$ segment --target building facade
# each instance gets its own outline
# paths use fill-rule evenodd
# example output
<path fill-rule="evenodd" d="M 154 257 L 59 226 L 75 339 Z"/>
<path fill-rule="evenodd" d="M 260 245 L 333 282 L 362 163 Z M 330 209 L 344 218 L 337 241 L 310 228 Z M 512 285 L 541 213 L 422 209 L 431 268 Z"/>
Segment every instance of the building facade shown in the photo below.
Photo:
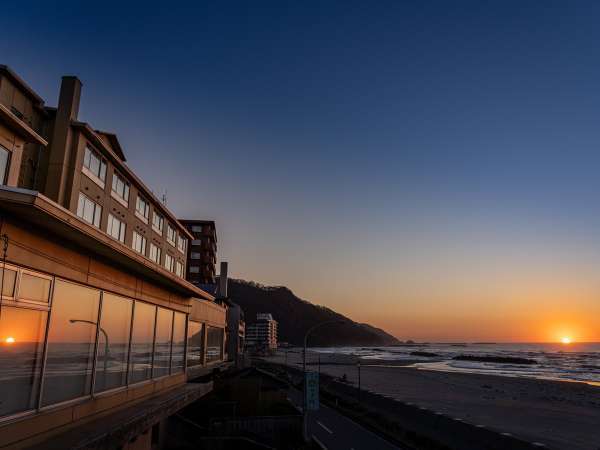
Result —
<path fill-rule="evenodd" d="M 196 285 L 202 285 L 215 284 L 216 272 L 217 236 L 215 222 L 206 220 L 179 220 L 182 224 L 192 236 L 187 255 L 187 269 L 186 276 L 189 281 Z"/>
<path fill-rule="evenodd" d="M 258 313 L 256 317 L 256 321 L 246 326 L 246 347 L 250 350 L 261 352 L 271 352 L 277 350 L 277 342 L 278 324 L 276 320 L 275 321 L 270 313 Z"/>
<path fill-rule="evenodd" d="M 82 85 L 76 77 L 63 77 L 57 108 L 47 107 L 39 96 L 7 66 L 0 66 L 0 305 L 0 436 L 0 448 L 68 448 L 78 445 L 78 439 L 109 441 L 114 448 L 159 448 L 159 434 L 170 414 L 211 390 L 211 383 L 187 383 L 193 365 L 209 370 L 224 361 L 225 308 L 214 303 L 214 297 L 185 280 L 187 247 L 193 237 L 126 164 L 125 155 L 115 134 L 98 130 L 77 118 Z M 119 420 L 122 415 L 136 419 Z M 80 431 L 88 425 L 90 433 Z"/>

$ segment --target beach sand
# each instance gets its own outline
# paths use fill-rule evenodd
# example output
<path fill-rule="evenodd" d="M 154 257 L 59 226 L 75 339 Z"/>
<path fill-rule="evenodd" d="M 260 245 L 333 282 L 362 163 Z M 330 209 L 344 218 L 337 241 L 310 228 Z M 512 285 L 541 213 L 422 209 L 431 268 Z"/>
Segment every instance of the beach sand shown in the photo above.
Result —
<path fill-rule="evenodd" d="M 542 443 L 553 449 L 584 450 L 600 450 L 600 387 L 579 383 L 540 380 L 489 375 L 437 372 L 405 367 L 411 361 L 379 361 L 373 366 L 363 359 L 361 367 L 361 384 L 363 389 L 388 396 L 395 399 L 410 403 L 501 432 L 506 432 L 528 441 Z M 321 371 L 339 378 L 345 374 L 350 383 L 357 383 L 356 357 L 345 355 L 321 354 Z M 301 368 L 301 355 L 297 353 L 288 353 L 288 364 Z M 285 357 L 281 354 L 267 359 L 273 362 L 283 363 Z M 316 354 L 309 353 L 309 361 L 314 362 L 318 359 Z M 318 370 L 313 362 L 309 370 Z"/>

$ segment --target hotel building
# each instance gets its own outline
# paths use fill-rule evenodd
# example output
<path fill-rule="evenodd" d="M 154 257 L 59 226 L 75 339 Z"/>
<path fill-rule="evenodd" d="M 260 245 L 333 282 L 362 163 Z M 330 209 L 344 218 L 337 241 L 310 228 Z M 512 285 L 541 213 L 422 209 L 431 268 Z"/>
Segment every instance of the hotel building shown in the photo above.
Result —
<path fill-rule="evenodd" d="M 57 108 L 51 108 L 11 69 L 0 65 L 0 311 L 0 448 L 91 448 L 158 449 L 168 430 L 168 416 L 211 390 L 212 383 L 187 383 L 188 379 L 212 371 L 223 363 L 225 352 L 225 308 L 215 303 L 214 297 L 185 279 L 188 247 L 194 237 L 126 164 L 125 154 L 115 133 L 101 131 L 78 119 L 82 83 L 75 77 L 63 77 Z"/>

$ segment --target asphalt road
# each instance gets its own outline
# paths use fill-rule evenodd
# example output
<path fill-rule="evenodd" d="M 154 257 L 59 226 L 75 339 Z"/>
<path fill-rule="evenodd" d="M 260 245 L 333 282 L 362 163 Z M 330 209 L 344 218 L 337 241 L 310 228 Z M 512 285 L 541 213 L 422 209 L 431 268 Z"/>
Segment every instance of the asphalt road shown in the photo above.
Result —
<path fill-rule="evenodd" d="M 323 447 L 328 450 L 403 450 L 392 444 L 336 411 L 322 404 L 321 403 L 319 411 L 309 411 L 308 431 L 309 436 L 314 436 Z M 289 389 L 288 394 L 291 401 L 300 408 L 302 407 L 302 393 L 295 389 Z"/>

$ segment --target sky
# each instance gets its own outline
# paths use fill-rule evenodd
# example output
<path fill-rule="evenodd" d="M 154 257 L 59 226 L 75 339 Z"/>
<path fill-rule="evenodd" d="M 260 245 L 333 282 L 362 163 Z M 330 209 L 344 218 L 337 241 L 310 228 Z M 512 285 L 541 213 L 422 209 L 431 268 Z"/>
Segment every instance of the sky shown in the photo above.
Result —
<path fill-rule="evenodd" d="M 117 132 L 130 165 L 159 196 L 166 192 L 169 207 L 180 217 L 217 220 L 219 260 L 228 260 L 232 276 L 271 285 L 286 285 L 301 297 L 382 328 L 402 339 L 449 341 L 555 341 L 566 335 L 580 341 L 600 341 L 600 38 L 600 5 L 596 2 L 522 1 L 238 2 L 86 3 L 82 2 L 3 4 L 0 62 L 13 68 L 52 106 L 56 106 L 61 75 L 76 75 L 84 82 L 80 118 L 99 129 Z"/>

